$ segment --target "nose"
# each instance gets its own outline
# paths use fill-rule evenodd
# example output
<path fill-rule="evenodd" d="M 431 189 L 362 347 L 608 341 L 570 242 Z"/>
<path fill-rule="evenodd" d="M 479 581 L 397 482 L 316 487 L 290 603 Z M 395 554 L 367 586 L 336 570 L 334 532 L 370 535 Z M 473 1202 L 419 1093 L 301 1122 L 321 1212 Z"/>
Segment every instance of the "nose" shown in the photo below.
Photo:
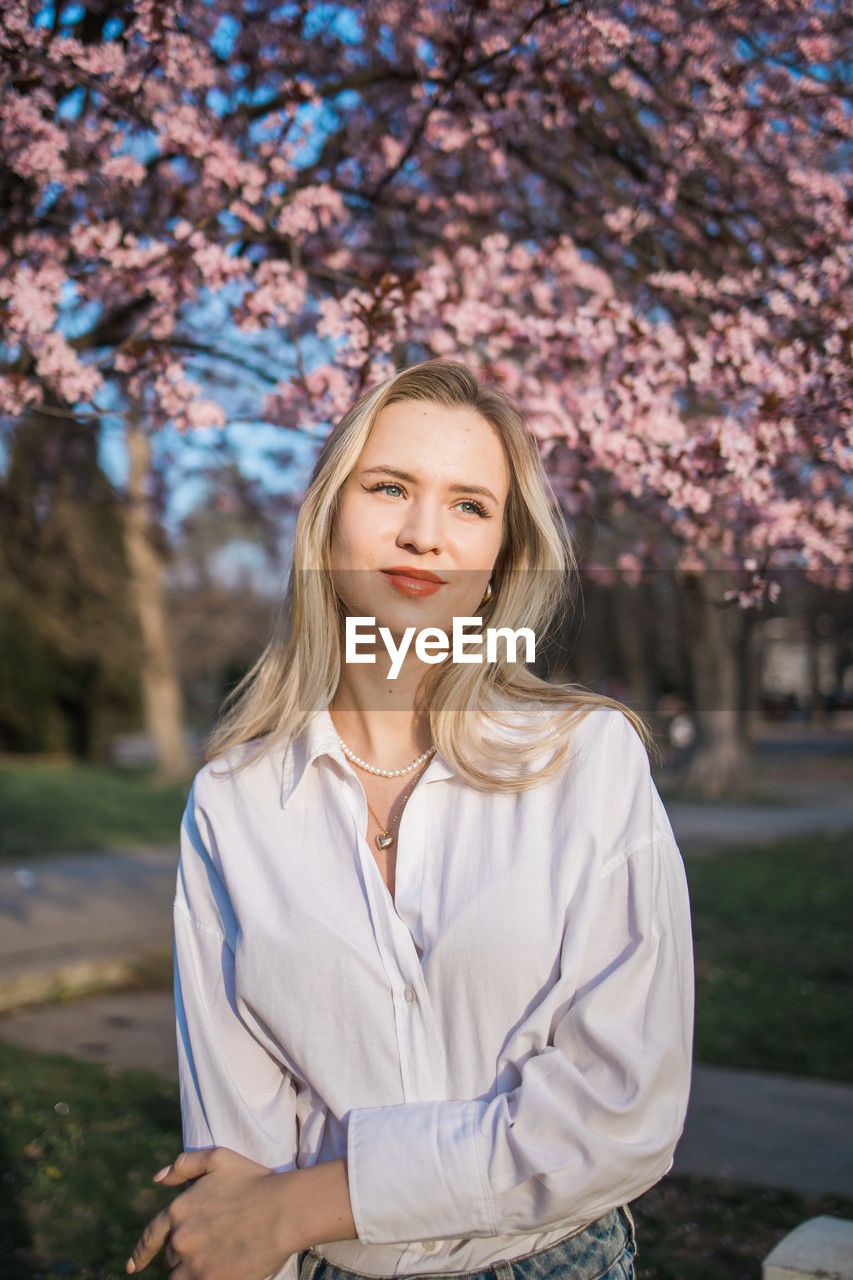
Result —
<path fill-rule="evenodd" d="M 404 518 L 396 540 L 398 546 L 412 552 L 425 554 L 431 551 L 438 553 L 443 549 L 444 541 L 440 515 L 435 504 L 422 500 L 416 500 L 406 505 Z"/>

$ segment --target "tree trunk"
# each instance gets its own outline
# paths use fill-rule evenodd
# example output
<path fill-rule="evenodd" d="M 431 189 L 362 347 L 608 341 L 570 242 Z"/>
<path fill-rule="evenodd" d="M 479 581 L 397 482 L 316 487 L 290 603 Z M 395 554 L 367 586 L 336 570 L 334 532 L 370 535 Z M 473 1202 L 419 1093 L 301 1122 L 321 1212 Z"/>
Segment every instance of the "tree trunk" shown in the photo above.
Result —
<path fill-rule="evenodd" d="M 710 570 L 695 576 L 696 594 L 695 624 L 691 630 L 691 651 L 693 658 L 693 685 L 698 735 L 696 748 L 681 779 L 686 788 L 709 798 L 716 797 L 726 791 L 743 789 L 749 756 L 744 729 L 741 698 L 741 675 L 738 651 L 742 621 L 738 604 L 722 604 L 729 581 L 726 571 Z"/>
<path fill-rule="evenodd" d="M 125 535 L 132 601 L 140 624 L 142 656 L 141 681 L 146 729 L 154 748 L 159 776 L 165 780 L 182 780 L 192 772 L 192 762 L 184 742 L 180 684 L 167 626 L 162 559 L 151 538 L 152 524 L 148 488 L 151 462 L 149 438 L 138 422 L 130 420 L 127 434 L 129 469 L 127 501 L 125 511 Z"/>
<path fill-rule="evenodd" d="M 765 615 L 753 609 L 742 612 L 741 624 L 742 628 L 738 648 L 738 656 L 741 672 L 741 683 L 739 712 L 740 718 L 740 729 L 745 749 L 751 752 L 754 746 L 755 730 L 761 714 L 761 660 L 762 656 L 760 622 Z"/>
<path fill-rule="evenodd" d="M 826 703 L 821 691 L 820 662 L 821 637 L 817 623 L 816 604 L 812 591 L 807 591 L 805 599 L 808 687 L 808 701 L 809 719 L 812 726 L 818 728 L 824 728 L 826 724 Z"/>
<path fill-rule="evenodd" d="M 630 692 L 632 705 L 643 717 L 651 717 L 654 712 L 655 697 L 654 678 L 647 642 L 649 592 L 644 584 L 629 586 L 618 575 L 612 596 L 612 621 L 614 637 L 626 683 Z"/>

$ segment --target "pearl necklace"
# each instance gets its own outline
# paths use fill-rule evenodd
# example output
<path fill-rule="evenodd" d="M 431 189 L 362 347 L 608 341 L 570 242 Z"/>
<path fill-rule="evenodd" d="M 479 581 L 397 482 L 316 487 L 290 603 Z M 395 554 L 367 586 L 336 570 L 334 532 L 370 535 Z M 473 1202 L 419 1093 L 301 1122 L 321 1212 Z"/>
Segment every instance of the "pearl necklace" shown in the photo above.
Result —
<path fill-rule="evenodd" d="M 436 750 L 435 746 L 431 747 L 408 766 L 404 768 L 395 770 L 387 770 L 375 767 L 364 761 L 348 748 L 342 738 L 338 735 L 338 741 L 347 758 L 369 772 L 378 775 L 389 778 L 402 776 L 412 771 L 429 758 Z"/>
<path fill-rule="evenodd" d="M 410 772 L 425 762 L 436 750 L 435 746 L 431 747 L 407 767 L 399 770 L 383 770 L 371 765 L 364 761 L 348 748 L 342 738 L 338 734 L 338 741 L 347 758 L 369 772 L 389 778 L 398 777 Z M 377 823 L 379 830 L 375 838 L 376 845 L 381 850 L 387 849 L 393 841 L 394 837 L 390 829 L 391 814 L 387 825 L 383 825 L 367 800 L 367 807 Z M 417 781 L 415 780 L 404 795 L 404 803 Z"/>

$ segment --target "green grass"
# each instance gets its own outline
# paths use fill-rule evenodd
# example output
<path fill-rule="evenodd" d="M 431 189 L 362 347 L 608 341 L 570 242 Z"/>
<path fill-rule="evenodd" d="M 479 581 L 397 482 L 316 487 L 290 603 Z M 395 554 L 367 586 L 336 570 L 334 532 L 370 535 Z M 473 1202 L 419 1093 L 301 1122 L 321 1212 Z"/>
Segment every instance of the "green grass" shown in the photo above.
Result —
<path fill-rule="evenodd" d="M 686 860 L 692 907 L 697 979 L 696 1060 L 712 1064 L 807 1075 L 853 1082 L 853 1026 L 849 1014 L 853 992 L 853 949 L 850 945 L 850 920 L 853 916 L 853 833 L 810 835 L 768 847 L 738 849 Z"/>
<path fill-rule="evenodd" d="M 123 1072 L 57 1055 L 38 1054 L 0 1042 L 0 1252 L 3 1280 L 116 1280 L 125 1275 L 124 1263 L 143 1226 L 180 1191 L 155 1187 L 150 1176 L 181 1149 L 178 1089 L 145 1072 Z M 839 1197 L 805 1198 L 792 1193 L 678 1175 L 667 1178 L 631 1206 L 638 1224 L 638 1280 L 757 1280 L 762 1259 L 785 1234 L 807 1218 L 823 1214 L 853 1218 L 853 1201 Z M 143 1273 L 152 1280 L 165 1280 L 162 1251 Z"/>
<path fill-rule="evenodd" d="M 0 859 L 7 862 L 52 853 L 104 849 L 116 845 L 176 843 L 190 782 L 168 785 L 155 781 L 149 771 L 111 768 L 80 763 L 52 762 L 0 755 Z"/>
<path fill-rule="evenodd" d="M 841 1196 L 803 1197 L 795 1193 L 706 1178 L 671 1175 L 631 1205 L 637 1225 L 638 1251 L 636 1265 L 637 1280 L 760 1280 L 762 1260 L 785 1235 L 806 1220 L 822 1215 L 853 1219 L 853 1200 Z"/>
<path fill-rule="evenodd" d="M 0 1042 L 0 1253 L 4 1280 L 117 1280 L 142 1228 L 175 1194 L 151 1184 L 151 1176 L 182 1149 L 177 1088 L 144 1071 L 126 1073 L 59 1055 L 40 1054 Z M 152 1280 L 163 1280 L 167 1273 L 159 1259 L 143 1273 Z"/>

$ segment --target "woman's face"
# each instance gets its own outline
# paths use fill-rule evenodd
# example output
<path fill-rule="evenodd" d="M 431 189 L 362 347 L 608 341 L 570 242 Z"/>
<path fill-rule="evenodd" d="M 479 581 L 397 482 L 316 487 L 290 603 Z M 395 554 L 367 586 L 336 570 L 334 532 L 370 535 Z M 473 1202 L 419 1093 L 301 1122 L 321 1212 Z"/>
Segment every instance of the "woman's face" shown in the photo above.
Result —
<path fill-rule="evenodd" d="M 418 401 L 401 401 L 386 407 L 378 416 L 360 456 L 342 490 L 339 514 L 332 531 L 331 558 L 333 584 L 349 615 L 376 618 L 375 627 L 386 626 L 396 638 L 408 627 L 438 627 L 450 635 L 454 616 L 476 616 L 500 549 L 510 474 L 501 439 L 493 426 L 471 407 L 450 408 Z M 426 571 L 442 580 L 442 585 L 405 578 L 400 569 Z"/>

